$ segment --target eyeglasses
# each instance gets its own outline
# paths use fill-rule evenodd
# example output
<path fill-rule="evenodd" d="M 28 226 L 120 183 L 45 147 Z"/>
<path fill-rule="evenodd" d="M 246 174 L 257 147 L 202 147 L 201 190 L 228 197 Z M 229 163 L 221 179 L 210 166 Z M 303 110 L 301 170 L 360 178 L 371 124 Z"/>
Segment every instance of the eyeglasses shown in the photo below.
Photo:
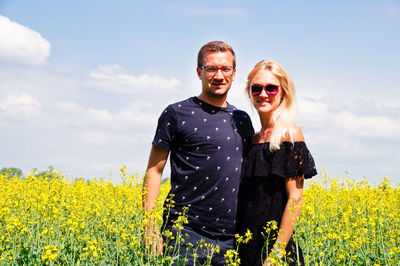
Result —
<path fill-rule="evenodd" d="M 262 90 L 266 90 L 265 91 L 268 96 L 274 96 L 278 93 L 279 89 L 279 86 L 270 84 L 270 85 L 263 86 L 259 85 L 252 85 L 251 88 L 251 95 L 253 96 L 257 96 L 261 95 L 262 91 Z"/>
<path fill-rule="evenodd" d="M 214 66 L 203 66 L 199 68 L 204 69 L 207 75 L 214 77 L 218 71 L 219 70 L 221 70 L 224 76 L 231 76 L 233 73 L 234 67 L 230 66 L 224 66 L 220 67 Z"/>

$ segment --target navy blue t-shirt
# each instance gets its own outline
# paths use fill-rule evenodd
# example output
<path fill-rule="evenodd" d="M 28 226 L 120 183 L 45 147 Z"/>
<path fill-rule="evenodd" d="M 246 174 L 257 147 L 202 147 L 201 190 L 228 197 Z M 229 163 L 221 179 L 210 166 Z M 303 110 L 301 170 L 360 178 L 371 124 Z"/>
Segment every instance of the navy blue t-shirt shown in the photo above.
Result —
<path fill-rule="evenodd" d="M 233 236 L 234 232 L 238 190 L 244 143 L 249 141 L 254 131 L 249 117 L 245 112 L 238 110 L 229 103 L 226 108 L 217 107 L 210 105 L 196 97 L 192 97 L 188 99 L 168 106 L 160 116 L 155 136 L 152 144 L 170 151 L 171 175 L 171 189 L 169 194 L 174 194 L 174 206 L 169 210 L 164 210 L 164 223 L 167 228 L 171 227 L 184 206 L 189 207 L 188 216 L 189 226 L 193 229 L 212 236 Z"/>

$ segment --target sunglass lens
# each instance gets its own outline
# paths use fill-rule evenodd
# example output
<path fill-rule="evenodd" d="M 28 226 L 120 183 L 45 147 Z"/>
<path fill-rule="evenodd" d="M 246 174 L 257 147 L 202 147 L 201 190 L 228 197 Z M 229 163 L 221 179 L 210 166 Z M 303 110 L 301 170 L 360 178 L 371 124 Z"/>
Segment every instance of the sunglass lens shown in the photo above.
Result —
<path fill-rule="evenodd" d="M 260 95 L 263 88 L 262 86 L 257 85 L 253 85 L 252 87 L 251 85 L 251 90 L 252 96 L 255 96 Z"/>
<path fill-rule="evenodd" d="M 278 93 L 278 86 L 274 85 L 269 85 L 265 87 L 266 92 L 270 95 L 274 95 Z"/>

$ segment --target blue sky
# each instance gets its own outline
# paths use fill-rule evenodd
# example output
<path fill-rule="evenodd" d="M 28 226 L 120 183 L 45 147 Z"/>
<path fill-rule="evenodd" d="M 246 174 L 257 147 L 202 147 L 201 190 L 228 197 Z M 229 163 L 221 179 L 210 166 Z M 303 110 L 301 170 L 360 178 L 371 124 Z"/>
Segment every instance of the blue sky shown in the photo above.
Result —
<path fill-rule="evenodd" d="M 237 75 L 227 101 L 250 113 L 257 131 L 259 124 L 257 115 L 243 92 L 247 75 L 255 63 L 263 59 L 274 59 L 284 66 L 293 78 L 298 94 L 299 115 L 298 123 L 303 129 L 307 144 L 314 155 L 319 170 L 325 167 L 331 176 L 346 175 L 358 180 L 365 176 L 373 183 L 385 176 L 400 184 L 400 95 L 397 77 L 400 72 L 400 1 L 201 1 L 114 1 L 111 6 L 110 1 L 11 1 L 1 0 L 0 6 L 0 167 L 19 167 L 26 173 L 33 168 L 43 169 L 50 165 L 74 177 L 112 177 L 115 182 L 120 182 L 118 170 L 121 165 L 127 165 L 130 173 L 144 174 L 158 116 L 167 104 L 199 94 L 201 87 L 195 71 L 197 52 L 204 43 L 213 40 L 224 40 L 233 47 L 237 56 Z M 167 168 L 163 176 L 170 175 Z"/>

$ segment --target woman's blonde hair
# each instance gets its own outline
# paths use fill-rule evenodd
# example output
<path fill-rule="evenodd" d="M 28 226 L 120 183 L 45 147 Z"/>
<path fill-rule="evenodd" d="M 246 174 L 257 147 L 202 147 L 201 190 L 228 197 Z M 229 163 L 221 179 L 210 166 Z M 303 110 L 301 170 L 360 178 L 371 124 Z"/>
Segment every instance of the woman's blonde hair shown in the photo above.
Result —
<path fill-rule="evenodd" d="M 278 108 L 274 111 L 272 120 L 274 124 L 270 138 L 270 150 L 278 150 L 283 139 L 289 139 L 292 143 L 294 142 L 295 128 L 295 123 L 297 111 L 296 106 L 296 97 L 294 85 L 291 78 L 284 68 L 276 62 L 271 60 L 267 61 L 263 60 L 256 64 L 247 77 L 246 91 L 250 99 L 252 100 L 250 88 L 254 78 L 258 72 L 268 70 L 277 77 L 280 83 L 280 87 L 282 90 L 282 99 Z"/>

